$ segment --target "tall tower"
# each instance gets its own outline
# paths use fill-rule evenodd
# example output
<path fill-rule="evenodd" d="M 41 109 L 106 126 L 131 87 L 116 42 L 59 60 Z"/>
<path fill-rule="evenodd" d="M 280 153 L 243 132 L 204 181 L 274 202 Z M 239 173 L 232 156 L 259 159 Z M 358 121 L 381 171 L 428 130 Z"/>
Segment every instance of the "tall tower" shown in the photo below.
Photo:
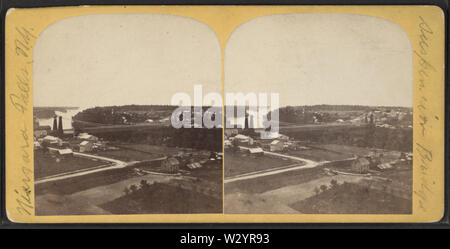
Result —
<path fill-rule="evenodd" d="M 246 131 L 249 127 L 249 118 L 248 120 L 249 115 L 249 111 L 247 106 L 246 105 L 245 114 L 245 124 L 244 128 Z"/>
<path fill-rule="evenodd" d="M 63 127 L 62 120 L 62 116 L 59 116 L 58 132 L 58 135 L 61 135 L 59 136 L 63 135 Z"/>
<path fill-rule="evenodd" d="M 55 114 L 53 122 L 53 131 L 56 131 L 57 129 L 57 117 Z"/>

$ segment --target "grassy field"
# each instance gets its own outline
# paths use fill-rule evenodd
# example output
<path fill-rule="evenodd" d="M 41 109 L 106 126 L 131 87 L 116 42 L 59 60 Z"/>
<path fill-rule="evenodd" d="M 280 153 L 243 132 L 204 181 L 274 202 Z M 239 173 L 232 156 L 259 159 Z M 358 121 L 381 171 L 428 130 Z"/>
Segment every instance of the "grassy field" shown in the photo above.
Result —
<path fill-rule="evenodd" d="M 151 213 L 160 214 L 169 213 L 173 214 L 178 213 L 218 213 L 222 212 L 222 200 L 200 193 L 193 191 L 186 190 L 181 188 L 159 183 L 155 183 L 144 189 L 140 189 L 114 200 L 101 205 L 102 208 L 114 214 L 147 214 Z"/>
<path fill-rule="evenodd" d="M 160 154 L 170 155 L 171 154 L 176 154 L 184 149 L 174 147 L 170 147 L 158 145 L 144 144 L 137 144 L 122 143 L 113 145 L 121 148 L 138 151 L 147 153 Z"/>
<path fill-rule="evenodd" d="M 291 185 L 301 184 L 307 182 L 323 177 L 325 174 L 323 170 L 323 166 L 318 166 L 314 168 L 296 170 L 290 171 L 274 175 L 270 175 L 247 180 L 243 181 L 237 181 L 225 184 L 225 193 L 243 192 L 250 194 L 257 194 Z"/>
<path fill-rule="evenodd" d="M 326 150 L 310 148 L 312 149 L 310 149 L 305 150 L 289 151 L 284 154 L 286 154 L 303 158 L 315 161 L 331 161 L 347 159 L 352 157 L 352 155 L 351 154 L 347 154 L 330 151 Z"/>
<path fill-rule="evenodd" d="M 275 158 L 267 156 L 252 156 L 241 152 L 237 152 L 227 151 L 224 156 L 225 164 L 225 177 L 235 176 L 237 175 L 274 168 L 290 165 L 295 163 L 299 163 L 298 161 L 284 160 L 280 158 Z"/>
<path fill-rule="evenodd" d="M 124 161 L 128 162 L 131 161 L 137 161 L 148 160 L 158 158 L 162 156 L 159 154 L 148 153 L 132 150 L 120 149 L 118 150 L 99 151 L 97 152 L 91 154 L 93 154 L 106 157 Z"/>
<path fill-rule="evenodd" d="M 210 168 L 199 168 L 201 169 L 191 170 L 190 172 L 190 176 L 196 177 L 209 181 L 222 183 L 223 176 L 222 173 L 223 173 L 221 168 L 214 169 Z"/>
<path fill-rule="evenodd" d="M 411 200 L 400 198 L 390 194 L 353 183 L 345 183 L 333 187 L 321 192 L 319 194 L 298 202 L 289 205 L 302 213 L 313 214 L 410 214 L 412 211 L 412 204 Z"/>
<path fill-rule="evenodd" d="M 70 156 L 63 158 L 59 159 L 55 157 L 48 153 L 44 153 L 43 151 L 39 150 L 35 150 L 34 155 L 34 171 L 35 179 L 40 179 L 40 178 L 78 170 L 91 168 L 109 164 L 108 162 L 97 160 L 97 161 L 85 158 Z"/>
<path fill-rule="evenodd" d="M 311 143 L 307 145 L 313 147 L 311 148 L 321 149 L 338 153 L 353 155 L 354 154 L 358 155 L 363 156 L 367 155 L 372 149 L 365 148 L 361 147 L 345 145 L 335 144 L 327 144 L 315 143 Z"/>
<path fill-rule="evenodd" d="M 41 195 L 47 193 L 51 193 L 61 195 L 71 194 L 77 192 L 97 187 L 111 184 L 130 178 L 138 176 L 129 168 L 123 168 L 121 169 L 114 169 L 90 174 L 61 180 L 57 181 L 44 183 L 42 184 L 36 185 L 36 195 Z"/>

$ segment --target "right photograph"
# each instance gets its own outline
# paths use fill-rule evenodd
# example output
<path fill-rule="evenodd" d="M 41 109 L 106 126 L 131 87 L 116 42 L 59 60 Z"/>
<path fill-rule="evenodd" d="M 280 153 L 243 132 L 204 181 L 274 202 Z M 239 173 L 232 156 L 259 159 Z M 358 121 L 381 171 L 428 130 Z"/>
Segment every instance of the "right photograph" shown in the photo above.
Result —
<path fill-rule="evenodd" d="M 404 30 L 396 24 L 384 19 L 365 15 L 319 13 L 321 14 L 286 14 L 265 16 L 249 20 L 235 29 L 227 41 L 224 59 L 225 122 L 224 137 L 224 213 L 232 214 L 412 214 L 412 203 L 413 99 L 413 50 L 408 36 Z"/>

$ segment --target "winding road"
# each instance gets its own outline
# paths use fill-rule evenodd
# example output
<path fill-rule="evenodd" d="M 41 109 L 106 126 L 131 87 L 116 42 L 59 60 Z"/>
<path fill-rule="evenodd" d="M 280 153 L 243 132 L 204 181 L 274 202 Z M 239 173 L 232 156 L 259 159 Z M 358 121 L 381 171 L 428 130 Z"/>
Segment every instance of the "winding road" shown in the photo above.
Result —
<path fill-rule="evenodd" d="M 264 151 L 264 155 L 270 155 L 289 159 L 306 163 L 304 164 L 295 164 L 287 166 L 259 171 L 243 174 L 227 178 L 224 179 L 224 183 L 228 183 L 236 181 L 251 179 L 265 176 L 277 174 L 294 170 L 313 168 L 319 166 L 327 161 L 318 162 L 298 157 L 294 156 L 287 155 L 279 153 Z M 240 146 L 240 148 L 245 149 L 250 149 L 246 147 Z"/>
<path fill-rule="evenodd" d="M 59 174 L 41 178 L 35 181 L 35 185 L 48 182 L 60 180 L 78 176 L 80 176 L 94 173 L 113 169 L 117 169 L 127 167 L 129 163 L 122 161 L 105 157 L 76 152 L 72 152 L 74 156 L 83 157 L 87 158 L 100 160 L 112 163 L 112 165 L 106 165 L 85 169 L 78 170 Z"/>
<path fill-rule="evenodd" d="M 96 155 L 87 154 L 85 153 L 73 152 L 74 157 L 75 156 L 87 158 L 100 160 L 112 163 L 112 165 L 104 165 L 96 167 L 68 172 L 50 176 L 41 178 L 35 181 L 35 185 L 48 182 L 60 180 L 94 173 L 104 171 L 115 169 L 118 169 L 134 165 L 135 162 L 126 162 L 114 159 Z M 163 160 L 167 157 L 160 157 L 162 158 L 156 158 L 150 161 Z M 48 148 L 51 149 L 53 148 Z"/>

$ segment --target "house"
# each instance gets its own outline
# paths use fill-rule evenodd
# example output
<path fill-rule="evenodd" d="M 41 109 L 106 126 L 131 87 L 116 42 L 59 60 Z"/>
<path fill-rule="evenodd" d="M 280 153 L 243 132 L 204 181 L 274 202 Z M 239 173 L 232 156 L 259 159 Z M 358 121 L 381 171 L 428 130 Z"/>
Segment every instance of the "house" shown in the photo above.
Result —
<path fill-rule="evenodd" d="M 38 141 L 34 141 L 34 149 L 37 150 L 35 149 L 40 149 L 41 147 L 40 143 Z"/>
<path fill-rule="evenodd" d="M 93 143 L 93 147 L 94 149 L 105 150 L 106 148 L 106 147 L 105 143 L 99 142 L 95 142 Z"/>
<path fill-rule="evenodd" d="M 379 170 L 385 170 L 390 169 L 392 168 L 392 164 L 390 163 L 380 163 L 382 164 L 378 164 L 377 167 Z"/>
<path fill-rule="evenodd" d="M 62 140 L 59 138 L 52 136 L 48 135 L 43 138 L 43 142 L 50 145 L 58 145 L 62 143 Z"/>
<path fill-rule="evenodd" d="M 98 137 L 91 135 L 87 133 L 80 133 L 78 136 L 79 139 L 83 140 L 94 141 L 98 141 Z"/>
<path fill-rule="evenodd" d="M 224 140 L 224 148 L 228 148 L 232 147 L 232 144 L 230 140 Z"/>
<path fill-rule="evenodd" d="M 284 143 L 282 141 L 278 140 L 275 140 L 270 143 L 270 151 L 273 152 L 278 151 L 282 151 L 284 147 Z"/>
<path fill-rule="evenodd" d="M 257 156 L 261 156 L 265 154 L 264 153 L 263 149 L 259 147 L 254 147 L 256 148 L 249 148 L 248 151 L 249 154 Z"/>
<path fill-rule="evenodd" d="M 244 146 L 249 145 L 253 145 L 254 141 L 251 137 L 240 134 L 239 134 L 234 137 L 235 142 L 236 141 L 237 141 L 237 145 L 240 145 Z"/>
<path fill-rule="evenodd" d="M 89 141 L 84 141 L 80 143 L 79 148 L 80 148 L 79 151 L 82 152 L 89 152 L 93 150 L 93 142 Z"/>
<path fill-rule="evenodd" d="M 34 136 L 38 138 L 47 136 L 50 132 L 51 131 L 51 127 L 47 125 L 43 126 L 41 126 L 35 127 L 34 132 Z"/>
<path fill-rule="evenodd" d="M 370 163 L 369 160 L 363 157 L 359 157 L 352 162 L 351 167 L 352 171 L 353 171 L 360 174 L 364 174 L 368 172 L 370 167 Z"/>
<path fill-rule="evenodd" d="M 225 136 L 229 137 L 233 136 L 238 135 L 238 129 L 233 128 L 231 129 L 225 129 L 224 132 Z"/>
<path fill-rule="evenodd" d="M 239 135 L 234 136 L 234 139 L 241 140 L 248 140 L 249 137 L 241 134 L 237 134 Z"/>
<path fill-rule="evenodd" d="M 68 157 L 73 156 L 73 151 L 71 149 L 67 148 L 65 149 L 59 149 L 57 154 L 59 155 L 57 156 L 64 157 Z"/>
<path fill-rule="evenodd" d="M 186 165 L 188 168 L 193 169 L 200 168 L 203 166 L 198 162 L 193 162 L 195 163 L 190 163 Z"/>
<path fill-rule="evenodd" d="M 161 167 L 167 172 L 170 173 L 174 173 L 178 171 L 179 170 L 180 162 L 175 158 L 173 156 L 162 161 Z"/>

